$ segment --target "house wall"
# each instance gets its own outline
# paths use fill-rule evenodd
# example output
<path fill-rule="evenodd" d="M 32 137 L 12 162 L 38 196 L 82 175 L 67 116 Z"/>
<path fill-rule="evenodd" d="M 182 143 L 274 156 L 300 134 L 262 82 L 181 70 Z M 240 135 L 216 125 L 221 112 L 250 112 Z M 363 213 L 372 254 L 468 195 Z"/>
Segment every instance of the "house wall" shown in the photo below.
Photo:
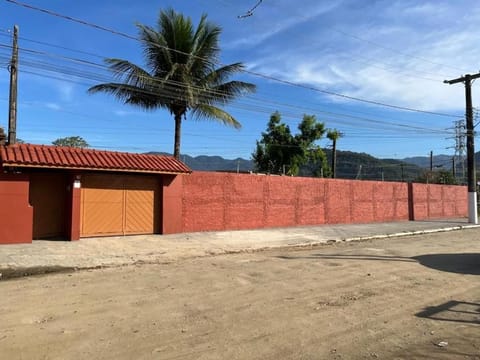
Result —
<path fill-rule="evenodd" d="M 360 223 L 415 220 L 458 217 L 467 216 L 467 187 L 400 183 L 396 182 L 362 181 L 306 178 L 206 172 L 195 172 L 190 175 L 182 177 L 182 185 L 177 184 L 176 191 L 181 187 L 181 217 L 181 231 L 186 232 L 261 228 L 344 223 Z"/>
<path fill-rule="evenodd" d="M 0 174 L 0 244 L 32 243 L 33 215 L 33 209 L 29 204 L 29 179 L 27 175 L 13 174 Z"/>
<path fill-rule="evenodd" d="M 161 225 L 161 234 L 174 234 L 183 232 L 183 226 L 182 219 L 183 215 L 182 206 L 182 198 L 183 180 L 184 176 L 164 175 L 166 176 L 162 176 L 163 184 L 162 192 L 161 217 L 162 218 Z"/>

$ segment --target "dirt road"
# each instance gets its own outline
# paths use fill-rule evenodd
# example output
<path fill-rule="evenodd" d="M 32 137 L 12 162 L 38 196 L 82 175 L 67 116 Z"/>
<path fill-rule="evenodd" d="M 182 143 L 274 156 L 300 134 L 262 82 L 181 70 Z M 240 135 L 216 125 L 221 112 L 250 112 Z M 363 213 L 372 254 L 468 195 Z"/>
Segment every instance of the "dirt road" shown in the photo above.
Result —
<path fill-rule="evenodd" d="M 445 359 L 480 359 L 480 230 L 464 230 L 422 236 L 323 246 L 307 250 L 272 251 L 207 257 L 155 265 L 141 265 L 0 281 L 0 359 Z"/>

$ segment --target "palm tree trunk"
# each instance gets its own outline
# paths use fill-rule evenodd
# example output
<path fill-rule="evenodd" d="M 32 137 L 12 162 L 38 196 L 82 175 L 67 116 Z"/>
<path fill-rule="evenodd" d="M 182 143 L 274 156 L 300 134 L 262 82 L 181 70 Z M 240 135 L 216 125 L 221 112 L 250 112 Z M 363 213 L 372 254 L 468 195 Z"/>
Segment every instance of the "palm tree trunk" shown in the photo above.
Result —
<path fill-rule="evenodd" d="M 175 124 L 174 145 L 174 151 L 173 156 L 178 160 L 180 160 L 180 149 L 181 129 L 181 125 L 182 115 L 180 114 L 175 114 Z"/>

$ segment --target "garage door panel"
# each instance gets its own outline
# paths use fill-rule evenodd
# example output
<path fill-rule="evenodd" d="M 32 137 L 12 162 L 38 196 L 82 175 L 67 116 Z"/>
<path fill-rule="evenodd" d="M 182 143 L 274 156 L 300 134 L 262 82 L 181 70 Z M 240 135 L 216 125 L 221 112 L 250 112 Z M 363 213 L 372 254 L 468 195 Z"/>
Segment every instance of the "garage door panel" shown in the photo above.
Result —
<path fill-rule="evenodd" d="M 126 213 L 125 232 L 128 233 L 155 233 L 154 224 L 154 217 L 151 215 L 154 214 L 154 190 L 126 190 L 126 208 L 125 215 Z"/>
<path fill-rule="evenodd" d="M 123 234 L 123 190 L 117 189 L 93 189 L 87 188 L 82 190 L 82 227 L 81 236 L 87 236 L 100 235 L 119 234 Z"/>
<path fill-rule="evenodd" d="M 159 187 L 156 177 L 134 176 L 116 176 L 94 175 L 82 178 L 82 217 L 81 236 L 112 235 L 141 234 L 151 234 L 157 232 L 158 216 L 158 208 L 157 204 Z"/>

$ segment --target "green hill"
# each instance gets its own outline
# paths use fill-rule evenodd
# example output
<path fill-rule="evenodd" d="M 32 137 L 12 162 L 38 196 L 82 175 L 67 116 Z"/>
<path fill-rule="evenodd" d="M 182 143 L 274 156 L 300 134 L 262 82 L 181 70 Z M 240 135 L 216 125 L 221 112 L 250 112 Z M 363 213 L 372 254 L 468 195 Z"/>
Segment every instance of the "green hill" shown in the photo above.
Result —
<path fill-rule="evenodd" d="M 373 180 L 398 181 L 413 181 L 425 170 L 416 165 L 407 163 L 401 160 L 391 159 L 379 159 L 365 153 L 359 153 L 348 151 L 337 151 L 337 178 Z M 329 163 L 331 163 L 331 150 L 325 150 Z"/>
<path fill-rule="evenodd" d="M 411 181 L 417 178 L 424 170 L 420 167 L 400 160 L 390 159 L 379 159 L 365 153 L 359 153 L 348 151 L 337 151 L 337 178 L 352 179 L 377 180 L 394 181 Z M 192 170 L 203 171 L 213 171 L 246 172 L 253 171 L 254 166 L 252 161 L 240 158 L 234 159 L 225 159 L 219 156 L 200 156 L 192 157 L 188 155 L 181 155 L 181 160 L 189 166 Z M 331 163 L 331 150 L 325 149 L 329 164 Z M 153 154 L 162 154 L 160 153 L 150 152 Z"/>

